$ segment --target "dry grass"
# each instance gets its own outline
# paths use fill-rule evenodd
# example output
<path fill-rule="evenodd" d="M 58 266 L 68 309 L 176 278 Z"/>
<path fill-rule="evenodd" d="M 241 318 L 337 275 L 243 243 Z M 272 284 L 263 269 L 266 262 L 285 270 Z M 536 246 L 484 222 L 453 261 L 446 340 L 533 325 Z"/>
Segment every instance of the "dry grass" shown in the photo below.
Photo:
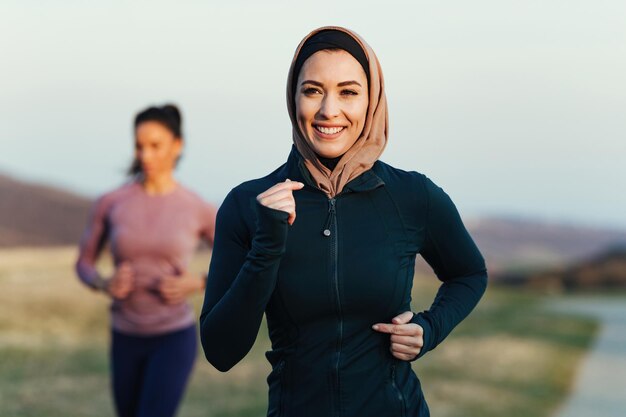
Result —
<path fill-rule="evenodd" d="M 108 300 L 100 294 L 93 293 L 80 284 L 73 272 L 73 262 L 76 256 L 76 248 L 0 250 L 0 417 L 113 416 L 108 379 Z M 593 322 L 542 311 L 538 296 L 490 290 L 474 314 L 460 326 L 449 339 L 414 365 L 421 380 L 434 417 L 549 416 L 567 392 L 578 362 L 588 346 L 596 327 Z M 181 412 L 180 417 L 211 416 L 264 416 L 266 407 L 266 375 L 269 369 L 263 354 L 270 347 L 264 327 L 250 355 L 227 374 L 222 374 L 210 367 L 200 355 Z M 436 281 L 432 278 L 416 279 L 414 295 L 416 310 L 426 308 L 436 289 Z M 199 253 L 191 269 L 200 273 L 206 269 L 210 254 Z M 193 300 L 198 309 L 202 299 L 200 295 Z M 105 258 L 101 268 L 110 268 Z"/>

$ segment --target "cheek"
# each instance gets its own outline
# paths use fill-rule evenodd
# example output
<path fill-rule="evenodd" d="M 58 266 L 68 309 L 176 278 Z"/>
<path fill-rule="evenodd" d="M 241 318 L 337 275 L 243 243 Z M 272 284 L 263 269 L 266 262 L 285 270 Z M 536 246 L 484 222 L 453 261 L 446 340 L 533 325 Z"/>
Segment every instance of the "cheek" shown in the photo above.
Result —
<path fill-rule="evenodd" d="M 296 113 L 298 121 L 305 124 L 313 120 L 319 106 L 317 104 L 314 100 L 300 99 L 296 104 Z"/>
<path fill-rule="evenodd" d="M 167 166 L 171 165 L 172 161 L 175 160 L 175 153 L 173 149 L 171 148 L 165 148 L 160 150 L 160 152 L 158 152 L 160 162 L 164 167 Z"/>
<path fill-rule="evenodd" d="M 350 110 L 350 118 L 353 126 L 359 129 L 363 129 L 367 115 L 367 109 L 368 105 L 367 101 L 363 102 L 354 103 Z"/>

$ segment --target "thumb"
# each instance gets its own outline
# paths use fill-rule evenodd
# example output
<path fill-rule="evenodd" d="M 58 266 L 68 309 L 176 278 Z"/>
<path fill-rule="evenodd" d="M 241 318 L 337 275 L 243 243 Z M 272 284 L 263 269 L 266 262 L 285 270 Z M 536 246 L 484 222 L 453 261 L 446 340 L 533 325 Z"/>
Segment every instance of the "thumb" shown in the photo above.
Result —
<path fill-rule="evenodd" d="M 288 178 L 284 181 L 291 184 L 291 187 L 289 187 L 293 190 L 298 190 L 303 188 L 304 186 L 304 184 L 300 182 L 296 181 L 292 181 Z"/>
<path fill-rule="evenodd" d="M 392 321 L 393 324 L 405 324 L 409 323 L 411 319 L 412 319 L 414 314 L 410 311 L 406 311 L 393 318 Z"/>

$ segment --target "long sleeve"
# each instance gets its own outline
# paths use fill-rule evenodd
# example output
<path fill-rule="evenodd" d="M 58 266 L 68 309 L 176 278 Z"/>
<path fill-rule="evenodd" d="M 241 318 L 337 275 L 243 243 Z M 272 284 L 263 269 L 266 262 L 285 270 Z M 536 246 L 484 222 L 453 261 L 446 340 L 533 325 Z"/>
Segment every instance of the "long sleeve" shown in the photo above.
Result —
<path fill-rule="evenodd" d="M 104 199 L 100 198 L 93 205 L 90 213 L 87 226 L 82 236 L 79 246 L 79 255 L 75 267 L 78 276 L 82 282 L 93 289 L 97 289 L 102 281 L 102 279 L 98 273 L 95 266 L 97 259 L 107 240 L 108 236 L 108 227 L 106 217 L 106 209 Z"/>
<path fill-rule="evenodd" d="M 418 357 L 433 349 L 447 337 L 450 333 L 474 308 L 486 290 L 487 282 L 487 271 L 483 257 L 466 229 L 456 208 L 449 196 L 429 179 L 424 176 L 424 183 L 428 197 L 426 233 L 424 244 L 420 253 L 442 282 L 433 303 L 429 309 L 415 315 L 412 321 L 424 327 L 424 345 Z"/>
<path fill-rule="evenodd" d="M 256 218 L 256 231 L 251 238 L 242 214 L 241 205 L 237 199 L 237 192 L 234 190 L 229 193 L 217 214 L 215 241 L 208 276 L 204 302 L 200 318 L 200 330 L 202 346 L 207 360 L 220 371 L 225 372 L 237 363 L 247 354 L 254 343 L 260 327 L 265 309 L 275 288 L 280 261 L 285 251 L 288 229 L 288 213 L 265 207 L 255 202 Z"/>

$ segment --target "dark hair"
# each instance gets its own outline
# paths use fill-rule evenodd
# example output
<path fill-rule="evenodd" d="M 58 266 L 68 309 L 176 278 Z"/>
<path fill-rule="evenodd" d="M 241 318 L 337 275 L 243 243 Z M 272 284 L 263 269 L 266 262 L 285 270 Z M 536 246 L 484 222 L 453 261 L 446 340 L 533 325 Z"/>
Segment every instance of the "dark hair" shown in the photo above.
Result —
<path fill-rule="evenodd" d="M 134 130 L 142 123 L 150 121 L 158 122 L 168 129 L 177 139 L 181 140 L 183 139 L 182 128 L 182 117 L 178 107 L 172 104 L 166 104 L 160 107 L 152 106 L 136 114 L 134 121 Z M 131 176 L 135 176 L 142 173 L 141 162 L 135 157 L 127 173 Z"/>

